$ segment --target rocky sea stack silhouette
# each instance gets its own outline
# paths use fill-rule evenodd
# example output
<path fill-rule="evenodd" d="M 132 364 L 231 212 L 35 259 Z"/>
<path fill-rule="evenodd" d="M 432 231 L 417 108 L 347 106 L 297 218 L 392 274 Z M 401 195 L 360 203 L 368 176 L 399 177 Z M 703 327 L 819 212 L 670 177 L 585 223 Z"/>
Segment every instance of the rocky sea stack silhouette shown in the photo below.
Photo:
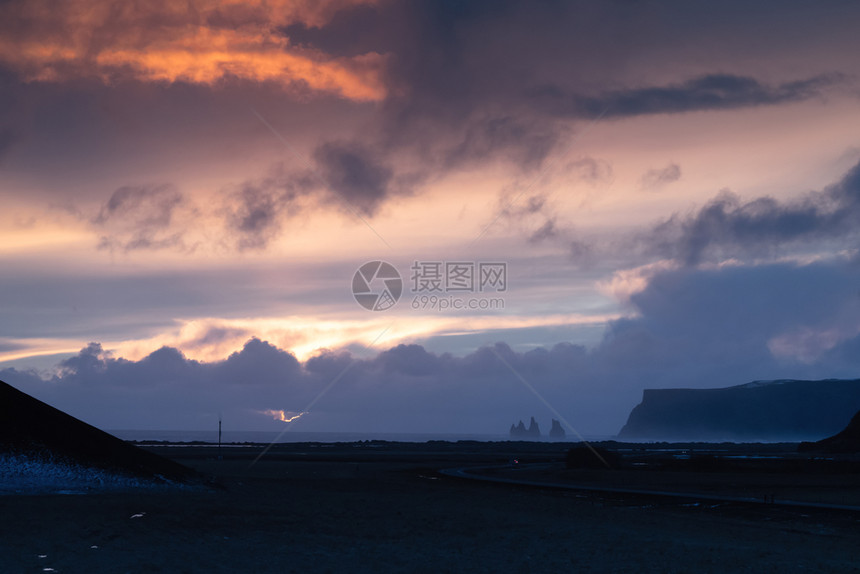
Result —
<path fill-rule="evenodd" d="M 517 425 L 512 424 L 509 433 L 511 439 L 518 440 L 538 440 L 541 436 L 539 426 L 534 417 L 531 417 L 529 425 L 527 429 L 521 419 Z"/>
<path fill-rule="evenodd" d="M 538 440 L 542 438 L 539 426 L 534 417 L 531 417 L 530 422 L 527 428 L 521 419 L 517 424 L 512 424 L 510 428 L 509 435 L 512 440 Z M 551 427 L 548 437 L 554 440 L 563 440 L 567 436 L 559 421 L 555 419 L 551 419 Z"/>

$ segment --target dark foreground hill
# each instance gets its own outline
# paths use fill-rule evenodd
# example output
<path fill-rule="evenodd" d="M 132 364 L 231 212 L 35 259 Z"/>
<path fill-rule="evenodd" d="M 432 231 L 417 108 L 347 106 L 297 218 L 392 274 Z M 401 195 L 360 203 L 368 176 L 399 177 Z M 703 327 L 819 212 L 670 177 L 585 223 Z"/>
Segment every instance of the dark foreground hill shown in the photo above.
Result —
<path fill-rule="evenodd" d="M 851 418 L 860 408 L 860 380 L 831 380 L 814 381 L 794 380 L 759 381 L 720 389 L 649 389 L 644 391 L 642 402 L 633 409 L 617 438 L 627 440 L 710 441 L 792 441 L 815 440 L 835 434 L 844 428 Z"/>
<path fill-rule="evenodd" d="M 813 451 L 835 453 L 860 453 L 860 410 L 853 417 L 846 428 L 834 436 L 829 437 L 816 442 L 804 442 L 800 444 L 798 449 L 802 452 L 808 452 Z"/>
<path fill-rule="evenodd" d="M 113 475 L 117 474 L 128 477 L 182 482 L 193 478 L 197 475 L 185 466 L 134 446 L 77 419 L 26 394 L 0 380 L 0 457 L 7 461 L 14 460 L 16 465 L 31 468 L 44 469 L 48 465 L 62 465 L 79 469 L 92 469 Z"/>

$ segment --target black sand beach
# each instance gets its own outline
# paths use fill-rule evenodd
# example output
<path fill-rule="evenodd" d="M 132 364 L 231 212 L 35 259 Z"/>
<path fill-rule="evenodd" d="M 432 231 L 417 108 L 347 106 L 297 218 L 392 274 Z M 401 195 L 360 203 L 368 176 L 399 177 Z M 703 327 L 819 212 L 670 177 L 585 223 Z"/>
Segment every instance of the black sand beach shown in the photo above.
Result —
<path fill-rule="evenodd" d="M 860 514 L 855 512 L 758 504 L 701 502 L 696 500 L 500 485 L 440 476 L 438 468 L 500 463 L 520 454 L 523 461 L 559 459 L 559 446 L 544 445 L 532 452 L 517 443 L 344 444 L 330 445 L 279 445 L 253 466 L 258 447 L 226 447 L 223 460 L 218 460 L 216 446 L 149 447 L 211 477 L 212 489 L 68 495 L 0 496 L 0 572 L 11 572 L 465 572 L 856 572 L 860 558 L 856 543 Z"/>

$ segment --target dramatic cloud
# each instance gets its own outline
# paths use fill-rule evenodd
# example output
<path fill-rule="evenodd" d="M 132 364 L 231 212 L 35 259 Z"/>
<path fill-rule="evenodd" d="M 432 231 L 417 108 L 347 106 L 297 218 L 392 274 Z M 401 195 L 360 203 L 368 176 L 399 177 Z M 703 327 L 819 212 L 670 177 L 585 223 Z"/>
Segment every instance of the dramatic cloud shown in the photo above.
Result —
<path fill-rule="evenodd" d="M 379 162 L 367 149 L 356 142 L 327 142 L 316 149 L 313 156 L 319 171 L 319 175 L 333 194 L 351 208 L 355 208 L 367 215 L 372 215 L 389 195 L 393 176 L 393 171 Z"/>
<path fill-rule="evenodd" d="M 490 225 L 494 224 L 500 217 L 515 226 L 523 228 L 528 238 L 528 242 L 534 244 L 547 240 L 555 239 L 564 231 L 558 226 L 557 218 L 548 202 L 547 194 L 543 192 L 528 193 L 531 189 L 519 190 L 515 186 L 502 191 L 499 196 L 499 207 L 498 216 L 491 220 Z"/>
<path fill-rule="evenodd" d="M 512 420 L 532 415 L 549 419 L 550 413 L 520 380 L 522 376 L 581 432 L 607 435 L 617 431 L 645 388 L 724 386 L 767 378 L 850 376 L 860 365 L 855 350 L 860 340 L 860 301 L 857 294 L 860 272 L 855 264 L 839 261 L 806 265 L 783 264 L 758 267 L 733 266 L 703 270 L 686 268 L 655 270 L 645 286 L 630 297 L 634 315 L 610 323 L 602 342 L 592 349 L 570 343 L 518 353 L 500 342 L 460 357 L 433 353 L 418 345 L 399 345 L 364 360 L 342 352 L 323 352 L 305 361 L 254 337 L 226 359 L 206 363 L 187 359 L 176 349 L 165 347 L 136 362 L 113 357 L 95 343 L 59 365 L 59 372 L 47 381 L 33 373 L 11 369 L 0 371 L 0 378 L 95 424 L 109 428 L 207 428 L 221 411 L 234 427 L 278 430 L 272 412 L 297 413 L 307 410 L 295 430 L 354 430 L 395 429 L 418 432 L 434 431 L 503 433 Z"/>
<path fill-rule="evenodd" d="M 549 239 L 553 239 L 557 237 L 559 233 L 556 223 L 554 219 L 549 219 L 528 237 L 528 241 L 531 243 L 537 243 Z"/>
<path fill-rule="evenodd" d="M 5 366 L 58 367 L 42 374 L 8 369 L 2 376 L 103 427 L 214 429 L 219 410 L 234 428 L 280 429 L 292 415 L 299 430 L 504 432 L 517 419 L 549 414 L 518 378 L 528 380 L 579 429 L 606 435 L 617 431 L 645 387 L 730 385 L 760 378 L 857 375 L 860 170 L 857 154 L 860 5 L 838 0 L 821 5 L 789 0 L 774 6 L 731 0 L 712 5 L 674 0 L 663 3 L 589 0 L 567 2 L 280 0 L 225 1 L 0 0 L 0 356 Z M 388 257 L 405 279 L 414 260 L 506 261 L 510 280 L 503 312 L 414 309 L 406 295 L 390 313 L 367 313 L 353 299 L 349 282 L 361 262 Z M 380 252 L 376 229 L 392 249 Z"/>
<path fill-rule="evenodd" d="M 707 378 L 706 369 L 735 372 L 737 377 L 768 378 L 781 371 L 827 376 L 828 372 L 846 375 L 859 358 L 855 357 L 847 363 L 823 359 L 823 351 L 851 341 L 857 335 L 860 316 L 860 299 L 857 288 L 860 269 L 849 261 L 842 259 L 824 263 L 751 266 L 734 265 L 708 269 L 680 268 L 654 272 L 643 289 L 630 297 L 637 317 L 616 322 L 608 331 L 601 352 L 625 352 L 628 360 L 640 357 L 630 365 L 647 364 L 662 369 L 660 377 L 684 385 L 672 372 L 678 368 L 693 369 L 696 363 L 709 366 L 697 375 Z M 829 345 L 820 347 L 814 357 L 803 341 L 790 338 L 798 332 L 831 334 Z M 811 372 L 797 361 L 815 364 Z M 698 386 L 693 380 L 686 384 Z M 773 346 L 782 341 L 778 349 Z"/>
<path fill-rule="evenodd" d="M 237 246 L 239 250 L 264 248 L 280 229 L 278 218 L 281 209 L 281 197 L 263 188 L 246 186 L 232 196 L 235 205 L 231 210 L 228 216 L 228 224 L 240 234 Z"/>
<path fill-rule="evenodd" d="M 825 75 L 786 83 L 773 87 L 763 85 L 754 78 L 730 75 L 707 75 L 674 85 L 636 88 L 607 92 L 595 97 L 569 93 L 555 86 L 534 90 L 535 103 L 543 110 L 554 115 L 590 118 L 615 118 L 650 114 L 679 113 L 707 110 L 718 110 L 765 105 L 771 105 L 805 100 L 820 95 L 824 89 L 837 83 L 843 79 L 840 75 Z"/>
<path fill-rule="evenodd" d="M 692 266 L 738 261 L 772 262 L 785 258 L 804 260 L 833 257 L 838 254 L 856 254 L 860 244 L 860 162 L 845 174 L 836 184 L 786 200 L 762 197 L 744 201 L 737 194 L 724 190 L 700 208 L 686 214 L 676 213 L 644 231 L 636 231 L 625 235 L 577 237 L 571 240 L 572 231 L 553 235 L 565 241 L 572 261 L 581 267 L 589 266 L 596 258 L 623 271 L 649 269 L 651 264 Z M 676 166 L 672 165 L 654 173 L 656 178 L 671 179 Z M 536 209 L 505 212 L 522 218 L 527 212 L 546 212 L 542 200 Z M 552 217 L 547 218 L 554 223 L 536 237 L 544 238 L 547 230 L 560 231 Z"/>
<path fill-rule="evenodd" d="M 662 169 L 654 169 L 650 170 L 642 177 L 641 182 L 642 188 L 646 190 L 655 190 L 660 188 L 667 184 L 672 183 L 679 180 L 681 176 L 681 168 L 676 164 L 673 163 Z"/>
<path fill-rule="evenodd" d="M 194 246 L 188 246 L 188 231 L 204 221 L 223 225 L 228 241 L 219 241 L 226 247 L 240 251 L 264 249 L 282 234 L 285 221 L 305 211 L 318 213 L 338 204 L 347 212 L 372 217 L 386 200 L 396 196 L 409 195 L 428 178 L 428 174 L 414 171 L 395 175 L 392 169 L 385 166 L 378 154 L 355 142 L 336 141 L 323 143 L 315 149 L 309 167 L 289 171 L 280 162 L 271 166 L 265 177 L 227 186 L 222 190 L 220 202 L 196 203 L 171 184 L 124 186 L 114 191 L 95 216 L 87 220 L 100 234 L 99 248 L 124 251 L 174 249 L 182 252 Z"/>
<path fill-rule="evenodd" d="M 326 210 L 332 205 L 340 206 L 345 212 L 373 217 L 384 202 L 395 196 L 410 195 L 428 176 L 418 172 L 407 172 L 395 175 L 394 171 L 385 165 L 379 154 L 356 142 L 346 141 L 330 141 L 316 147 L 306 168 L 288 171 L 280 164 L 271 167 L 269 175 L 261 179 L 248 181 L 226 193 L 222 213 L 229 234 L 236 237 L 235 246 L 239 251 L 264 249 L 281 234 L 284 222 L 305 210 L 310 212 Z"/>
<path fill-rule="evenodd" d="M 658 225 L 647 235 L 642 238 L 646 250 L 691 265 L 707 260 L 722 260 L 738 256 L 775 257 L 780 249 L 793 246 L 801 252 L 829 240 L 840 239 L 843 246 L 857 247 L 856 241 L 860 227 L 860 162 L 837 183 L 820 192 L 809 193 L 793 201 L 782 202 L 766 197 L 744 202 L 735 194 L 723 192 L 697 212 L 687 216 L 676 215 Z"/>
<path fill-rule="evenodd" d="M 184 248 L 181 231 L 175 231 L 172 227 L 175 212 L 182 204 L 184 200 L 182 194 L 171 185 L 163 184 L 147 186 L 124 186 L 115 191 L 92 222 L 103 233 L 98 248 L 109 249 L 118 248 L 127 251 L 145 249 Z"/>
<path fill-rule="evenodd" d="M 466 126 L 461 140 L 445 151 L 445 165 L 450 168 L 461 167 L 484 162 L 492 158 L 502 157 L 526 170 L 532 170 L 538 167 L 560 141 L 560 130 L 554 129 L 546 122 L 526 121 L 522 119 L 509 116 L 496 116 L 477 119 Z"/>
<path fill-rule="evenodd" d="M 103 0 L 73 0 L 59 5 L 48 2 L 12 1 L 0 5 L 0 22 L 4 22 L 0 50 L 0 61 L 33 81 L 62 81 L 82 77 L 97 77 L 107 82 L 127 77 L 142 81 L 199 83 L 210 84 L 229 78 L 258 82 L 274 82 L 286 88 L 333 93 L 353 100 L 379 100 L 386 94 L 379 75 L 385 59 L 380 54 L 368 53 L 349 58 L 333 58 L 321 52 L 291 45 L 289 39 L 278 32 L 278 28 L 296 22 L 320 27 L 342 7 L 357 3 L 353 1 L 308 2 L 284 1 L 231 4 L 209 0 L 198 0 L 180 5 L 168 2 L 126 4 Z"/>
<path fill-rule="evenodd" d="M 390 88 L 378 118 L 382 133 L 369 132 L 362 135 L 384 154 L 409 152 L 440 177 L 455 171 L 475 169 L 496 161 L 528 173 L 546 166 L 546 159 L 570 143 L 585 128 L 581 121 L 604 121 L 626 117 L 772 106 L 815 98 L 846 80 L 838 73 L 817 74 L 797 80 L 768 83 L 749 75 L 722 73 L 689 74 L 683 79 L 646 81 L 626 74 L 612 77 L 611 69 L 623 70 L 630 53 L 643 49 L 644 39 L 630 24 L 635 14 L 648 11 L 636 6 L 619 7 L 586 2 L 569 5 L 524 6 L 519 4 L 478 2 L 465 6 L 420 2 L 401 5 L 394 3 L 371 8 L 357 7 L 340 12 L 325 26 L 315 28 L 299 23 L 285 27 L 285 32 L 296 41 L 345 58 L 371 50 L 391 55 L 385 76 Z M 670 166 L 665 171 L 646 176 L 642 186 L 653 190 L 678 179 L 681 168 Z M 613 177 L 605 165 L 580 165 L 595 180 Z M 597 66 L 593 59 L 584 57 L 556 58 L 558 53 L 577 54 L 587 48 L 610 67 Z M 590 18 L 610 24 L 610 29 L 598 37 L 584 24 Z M 384 198 L 381 186 L 372 186 L 376 190 L 368 214 L 373 214 Z M 523 32 L 529 25 L 542 31 L 539 39 Z M 395 163 L 384 159 L 380 161 L 397 172 Z M 356 21 L 367 33 L 355 34 Z M 607 90 L 607 74 L 616 88 Z M 513 50 L 510 38 L 522 39 Z M 616 17 L 623 11 L 630 19 Z"/>
<path fill-rule="evenodd" d="M 574 233 L 572 224 L 559 214 L 559 202 L 585 207 L 613 182 L 614 175 L 611 164 L 606 160 L 585 156 L 556 165 L 552 165 L 541 171 L 536 177 L 526 178 L 502 189 L 498 198 L 499 208 L 493 222 L 502 219 L 524 230 L 528 243 L 535 244 L 550 240 L 565 244 L 569 242 L 569 236 Z M 551 197 L 558 194 L 559 190 L 565 191 L 563 199 L 551 201 Z"/>
<path fill-rule="evenodd" d="M 305 206 L 301 199 L 313 191 L 317 183 L 310 173 L 286 172 L 282 164 L 271 167 L 269 176 L 255 181 L 247 181 L 236 188 L 227 191 L 221 212 L 229 235 L 235 238 L 235 246 L 239 251 L 263 249 L 280 234 L 283 221 L 299 214 Z"/>

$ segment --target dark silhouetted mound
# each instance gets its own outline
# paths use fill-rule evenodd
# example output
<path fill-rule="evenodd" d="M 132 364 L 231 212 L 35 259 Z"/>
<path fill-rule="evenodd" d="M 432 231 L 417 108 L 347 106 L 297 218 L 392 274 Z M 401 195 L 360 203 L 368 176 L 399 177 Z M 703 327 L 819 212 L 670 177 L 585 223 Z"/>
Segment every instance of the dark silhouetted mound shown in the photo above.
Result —
<path fill-rule="evenodd" d="M 834 453 L 860 453 L 860 410 L 853 417 L 845 429 L 833 436 L 816 442 L 804 442 L 799 445 L 798 451 L 816 451 Z"/>
<path fill-rule="evenodd" d="M 0 381 L 0 457 L 54 462 L 86 469 L 92 469 L 145 479 L 154 479 L 184 482 L 197 476 L 193 471 L 175 462 L 129 444 L 42 402 Z"/>
<path fill-rule="evenodd" d="M 860 407 L 860 380 L 831 380 L 816 381 L 790 380 L 761 381 L 720 389 L 670 389 L 644 390 L 642 402 L 634 408 L 618 437 L 629 440 L 708 441 L 790 441 L 815 440 L 835 434 L 843 428 Z"/>

